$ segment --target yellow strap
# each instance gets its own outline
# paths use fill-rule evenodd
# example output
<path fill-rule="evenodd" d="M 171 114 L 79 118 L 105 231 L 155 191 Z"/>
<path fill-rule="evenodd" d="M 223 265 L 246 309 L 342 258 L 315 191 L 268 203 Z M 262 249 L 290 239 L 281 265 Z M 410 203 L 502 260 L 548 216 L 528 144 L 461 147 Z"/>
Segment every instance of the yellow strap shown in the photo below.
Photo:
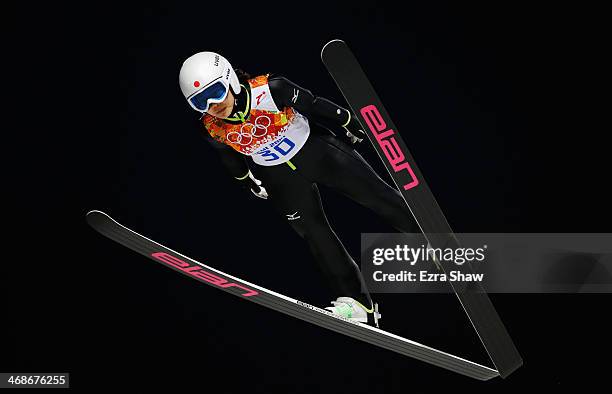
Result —
<path fill-rule="evenodd" d="M 250 108 L 250 96 L 249 92 L 246 87 L 242 84 L 241 83 L 241 87 L 245 89 L 247 99 L 245 109 L 243 112 L 237 111 L 237 115 L 238 117 L 229 118 L 225 118 L 225 120 L 236 121 L 240 120 L 243 124 L 246 120 L 245 116 L 249 110 Z M 248 118 L 248 114 L 246 117 Z"/>
<path fill-rule="evenodd" d="M 350 123 L 351 119 L 351 115 L 349 111 L 347 111 L 348 115 L 348 119 L 345 124 L 342 125 L 342 127 L 345 127 Z"/>
<path fill-rule="evenodd" d="M 287 163 L 292 170 L 296 170 L 296 169 L 295 165 L 288 160 L 286 163 Z"/>
<path fill-rule="evenodd" d="M 235 179 L 239 180 L 243 180 L 247 178 L 249 175 L 249 173 L 250 171 L 246 173 L 247 174 L 242 177 L 235 177 Z"/>
<path fill-rule="evenodd" d="M 374 308 L 373 305 L 371 309 L 368 309 L 362 304 L 356 300 L 354 301 L 359 305 L 368 313 L 372 313 L 374 312 Z"/>

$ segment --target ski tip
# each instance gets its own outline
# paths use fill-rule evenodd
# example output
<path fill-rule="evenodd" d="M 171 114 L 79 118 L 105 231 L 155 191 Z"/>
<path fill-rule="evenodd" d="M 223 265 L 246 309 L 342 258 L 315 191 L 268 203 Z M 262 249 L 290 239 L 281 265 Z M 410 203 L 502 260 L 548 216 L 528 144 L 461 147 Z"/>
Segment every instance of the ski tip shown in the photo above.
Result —
<path fill-rule="evenodd" d="M 108 217 L 109 215 L 101 211 L 97 210 L 91 210 L 87 212 L 86 217 L 88 217 L 98 215 L 100 214 Z"/>
<path fill-rule="evenodd" d="M 334 39 L 326 43 L 323 47 L 321 51 L 321 59 L 323 56 L 323 54 L 327 46 L 335 42 L 344 43 L 346 43 L 343 40 L 339 39 Z"/>
<path fill-rule="evenodd" d="M 109 215 L 101 211 L 97 210 L 90 210 L 86 215 L 86 220 L 89 225 L 95 228 L 98 223 L 109 220 L 113 220 Z"/>

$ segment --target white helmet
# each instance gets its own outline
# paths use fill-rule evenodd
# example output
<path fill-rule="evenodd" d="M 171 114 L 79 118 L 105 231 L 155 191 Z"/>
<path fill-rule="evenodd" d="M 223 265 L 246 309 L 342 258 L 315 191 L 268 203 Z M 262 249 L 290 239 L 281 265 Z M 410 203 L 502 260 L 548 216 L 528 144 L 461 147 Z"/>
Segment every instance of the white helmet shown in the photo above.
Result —
<path fill-rule="evenodd" d="M 184 61 L 179 74 L 179 82 L 182 93 L 193 108 L 200 112 L 206 112 L 211 104 L 222 102 L 226 97 L 230 87 L 235 94 L 239 94 L 241 89 L 237 75 L 228 60 L 216 53 L 212 52 L 199 52 L 188 58 Z"/>

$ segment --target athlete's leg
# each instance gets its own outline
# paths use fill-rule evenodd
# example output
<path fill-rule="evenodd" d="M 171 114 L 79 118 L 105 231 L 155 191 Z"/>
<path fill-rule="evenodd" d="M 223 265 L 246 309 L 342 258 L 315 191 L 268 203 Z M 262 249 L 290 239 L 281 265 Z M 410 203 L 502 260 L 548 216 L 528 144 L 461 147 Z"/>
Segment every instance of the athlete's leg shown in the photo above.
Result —
<path fill-rule="evenodd" d="M 352 297 L 367 306 L 372 305 L 368 294 L 361 291 L 365 288 L 358 266 L 346 250 L 327 220 L 316 184 L 302 175 L 300 169 L 292 170 L 287 164 L 268 167 L 258 167 L 254 170 L 268 192 L 268 198 L 275 208 L 295 231 L 306 241 L 313 255 L 332 290 L 335 298 L 343 296 Z"/>
<path fill-rule="evenodd" d="M 391 225 L 401 232 L 410 233 L 421 233 L 418 226 L 399 191 L 386 183 L 362 157 L 352 147 L 340 140 L 330 135 L 314 137 L 311 151 L 317 151 L 318 160 L 303 166 L 307 171 L 307 176 L 343 194 L 380 215 Z"/>

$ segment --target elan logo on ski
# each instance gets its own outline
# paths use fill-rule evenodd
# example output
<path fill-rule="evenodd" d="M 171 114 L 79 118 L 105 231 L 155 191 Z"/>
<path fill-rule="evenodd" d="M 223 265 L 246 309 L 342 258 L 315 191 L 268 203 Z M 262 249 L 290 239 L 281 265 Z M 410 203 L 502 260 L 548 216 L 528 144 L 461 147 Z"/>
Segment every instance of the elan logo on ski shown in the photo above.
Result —
<path fill-rule="evenodd" d="M 372 104 L 361 108 L 360 112 L 364 119 L 368 127 L 375 137 L 378 144 L 395 172 L 397 173 L 404 170 L 408 172 L 409 181 L 403 185 L 404 190 L 408 190 L 418 185 L 419 181 L 410 165 L 406 160 L 406 157 L 394 136 L 395 136 L 395 131 L 391 129 L 387 129 L 387 125 L 376 106 Z"/>
<path fill-rule="evenodd" d="M 248 297 L 260 294 L 256 291 L 243 286 L 236 283 L 230 282 L 218 276 L 204 270 L 200 266 L 190 264 L 167 253 L 161 252 L 156 252 L 151 254 L 153 258 L 173 268 L 176 268 L 189 275 L 195 278 L 200 279 L 217 286 L 223 288 L 235 287 L 246 291 L 240 295 Z"/>

